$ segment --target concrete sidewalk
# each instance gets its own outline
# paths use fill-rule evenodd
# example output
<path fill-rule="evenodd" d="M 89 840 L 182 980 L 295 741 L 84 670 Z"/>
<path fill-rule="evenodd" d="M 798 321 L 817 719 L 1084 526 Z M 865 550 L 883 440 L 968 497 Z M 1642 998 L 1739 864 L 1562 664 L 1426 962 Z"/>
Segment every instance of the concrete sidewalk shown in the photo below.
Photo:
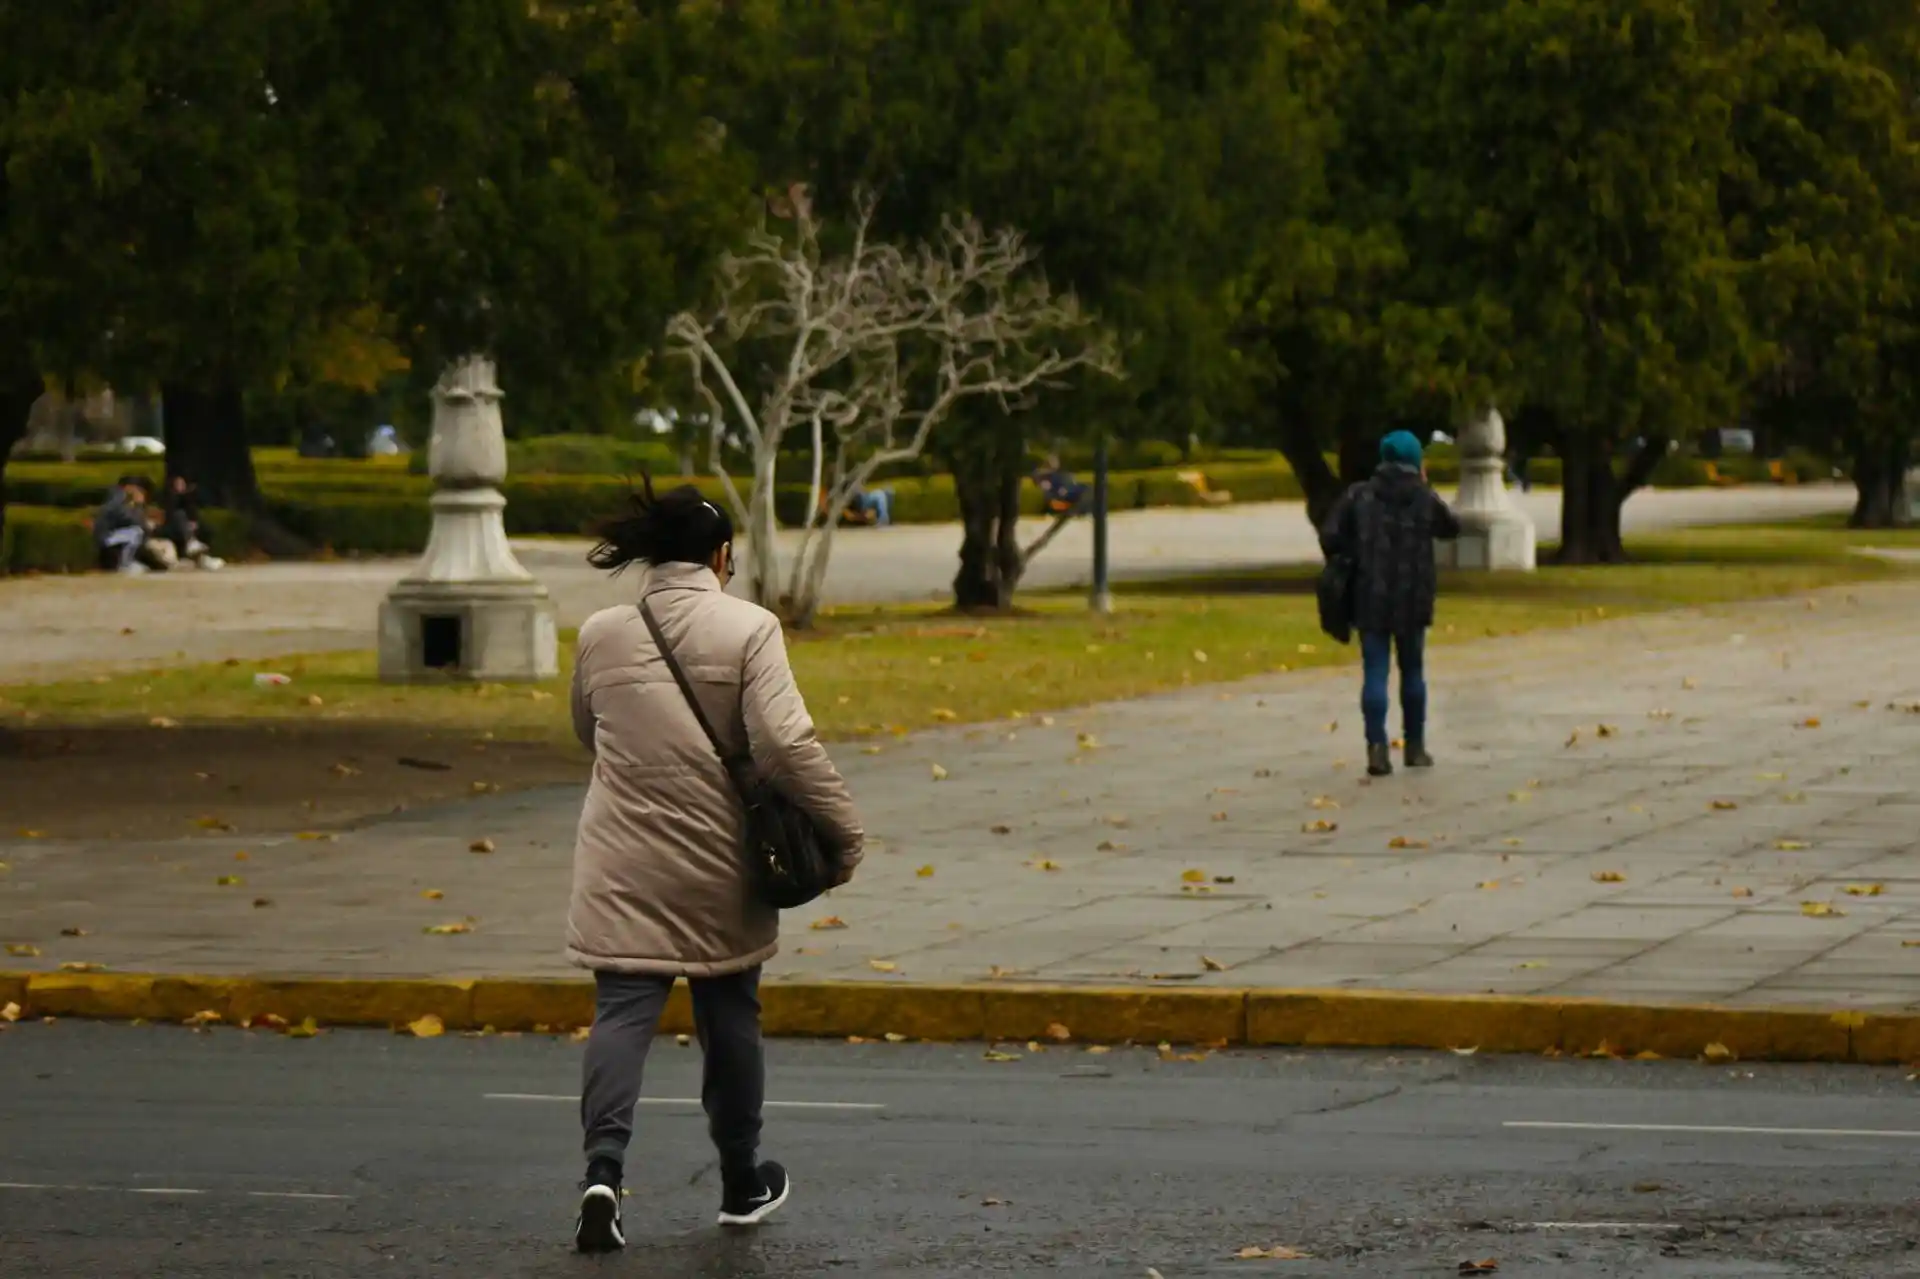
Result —
<path fill-rule="evenodd" d="M 1919 584 L 1889 584 L 1715 611 L 1631 619 L 1573 631 L 1435 648 L 1431 656 L 1438 770 L 1369 784 L 1360 769 L 1355 679 L 1348 669 L 1289 675 L 1034 721 L 923 734 L 870 755 L 840 750 L 877 844 L 857 884 L 793 916 L 770 981 L 846 979 L 880 985 L 975 982 L 1153 988 L 1337 988 L 1898 1011 L 1920 1009 L 1920 713 Z M 78 961 L 126 971 L 374 976 L 573 976 L 560 955 L 578 790 L 566 787 L 409 814 L 320 840 L 254 831 L 98 847 L 0 841 L 0 941 L 40 950 L 0 960 L 0 968 L 47 971 Z M 472 925 L 464 935 L 423 931 L 449 922 Z"/>
<path fill-rule="evenodd" d="M 372 648 L 376 610 L 388 589 L 411 565 L 410 559 L 239 565 L 217 575 L 186 572 L 135 579 L 89 576 L 0 582 L 0 683 L 62 679 L 96 670 Z M 1125 580 L 1247 569 L 1319 559 L 1319 551 L 1301 504 L 1288 502 L 1201 509 L 1129 511 L 1116 514 L 1112 526 L 1112 563 L 1116 579 Z M 849 532 L 836 540 L 827 586 L 828 601 L 841 604 L 948 600 L 961 535 L 955 525 L 917 525 Z M 1851 486 L 1809 485 L 1800 487 L 1649 491 L 1635 495 L 1623 512 L 1628 534 L 1704 524 L 1787 519 L 1844 510 L 1854 501 Z M 632 585 L 587 567 L 583 541 L 528 541 L 515 544 L 525 564 L 552 590 L 563 626 L 578 626 L 593 610 L 630 600 Z M 1034 589 L 1085 584 L 1090 562 L 1090 526 L 1081 520 L 1068 527 L 1035 563 L 1024 584 Z M 1547 538 L 1558 528 L 1559 494 L 1544 490 L 1515 498 Z"/>

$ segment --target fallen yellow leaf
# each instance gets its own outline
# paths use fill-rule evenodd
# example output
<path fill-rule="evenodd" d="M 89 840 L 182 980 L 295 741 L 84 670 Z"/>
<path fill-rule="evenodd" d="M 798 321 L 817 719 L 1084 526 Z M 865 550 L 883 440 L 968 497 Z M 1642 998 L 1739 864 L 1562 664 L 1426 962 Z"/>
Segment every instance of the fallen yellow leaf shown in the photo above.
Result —
<path fill-rule="evenodd" d="M 1808 901 L 1801 904 L 1801 913 L 1806 916 L 1816 918 L 1844 916 L 1845 912 L 1829 903 Z"/>
<path fill-rule="evenodd" d="M 931 765 L 930 772 L 931 778 L 936 782 L 945 780 L 949 775 L 947 770 L 938 763 Z"/>
<path fill-rule="evenodd" d="M 956 712 L 947 708 L 935 708 L 931 713 L 934 720 L 942 722 L 954 722 L 958 717 Z"/>
<path fill-rule="evenodd" d="M 95 963 L 83 961 L 68 961 L 59 965 L 61 971 L 80 973 L 87 973 L 105 971 L 105 966 Z"/>
<path fill-rule="evenodd" d="M 1046 1028 L 1045 1033 L 1046 1037 L 1056 1042 L 1068 1042 L 1072 1037 L 1070 1029 L 1064 1024 L 1057 1022 L 1052 1022 Z"/>
<path fill-rule="evenodd" d="M 490 838 L 482 838 L 472 841 L 469 845 L 469 851 L 478 854 L 489 854 L 495 851 L 496 846 Z"/>
<path fill-rule="evenodd" d="M 1754 894 L 1752 889 L 1748 887 L 1737 887 L 1732 890 L 1731 895 L 1736 898 L 1751 898 Z"/>
<path fill-rule="evenodd" d="M 423 890 L 420 895 L 423 899 L 432 900 L 440 900 L 444 898 L 443 891 L 436 889 Z"/>
<path fill-rule="evenodd" d="M 309 831 L 297 832 L 295 838 L 301 841 L 312 842 L 330 842 L 334 840 L 335 836 L 329 833 Z"/>
<path fill-rule="evenodd" d="M 1597 736 L 1604 738 L 1609 738 L 1614 737 L 1617 733 L 1617 727 L 1604 723 L 1597 726 L 1596 731 Z"/>
<path fill-rule="evenodd" d="M 1809 717 L 1800 722 L 1797 727 L 1804 729 L 1819 729 L 1822 725 L 1822 721 L 1817 717 Z"/>
<path fill-rule="evenodd" d="M 1196 884 L 1207 882 L 1208 876 L 1205 871 L 1198 869 L 1188 869 L 1182 873 L 1181 878 L 1183 882 Z"/>
<path fill-rule="evenodd" d="M 1282 1245 L 1264 1247 L 1249 1245 L 1238 1250 L 1234 1255 L 1237 1260 L 1303 1260 L 1311 1258 L 1312 1254 Z"/>
<path fill-rule="evenodd" d="M 1729 800 L 1718 799 L 1713 801 L 1710 806 L 1713 811 L 1731 811 L 1736 810 L 1739 806 L 1737 802 Z"/>
<path fill-rule="evenodd" d="M 1408 850 L 1428 849 L 1429 841 L 1401 836 L 1396 836 L 1389 841 L 1388 845 L 1389 849 Z"/>
<path fill-rule="evenodd" d="M 1624 883 L 1626 878 L 1623 873 L 1616 871 L 1595 871 L 1590 877 L 1595 883 Z"/>
<path fill-rule="evenodd" d="M 237 886 L 243 883 L 242 877 L 231 875 L 224 875 L 216 878 L 215 882 L 217 886 Z"/>
<path fill-rule="evenodd" d="M 1845 887 L 1846 894 L 1857 897 L 1876 897 L 1882 895 L 1884 891 L 1884 885 L 1877 883 L 1869 884 L 1850 884 Z"/>
<path fill-rule="evenodd" d="M 1706 1045 L 1702 1054 L 1703 1058 L 1710 1062 L 1724 1062 L 1736 1059 L 1736 1054 L 1724 1044 L 1719 1042 L 1711 1042 Z"/>
<path fill-rule="evenodd" d="M 842 930 L 849 927 L 841 917 L 831 915 L 813 921 L 809 926 L 811 930 L 820 931 Z"/>
<path fill-rule="evenodd" d="M 183 1025 L 197 1029 L 220 1022 L 224 1019 L 219 1012 L 211 1010 L 203 1010 L 184 1019 Z"/>
<path fill-rule="evenodd" d="M 916 877 L 921 878 L 931 878 L 935 873 L 935 867 L 931 864 L 920 866 L 916 872 Z"/>
<path fill-rule="evenodd" d="M 983 1060 L 990 1062 L 1002 1063 L 1018 1061 L 1022 1059 L 1020 1054 L 1009 1053 L 994 1049 L 989 1049 L 983 1053 Z"/>
<path fill-rule="evenodd" d="M 439 1037 L 445 1033 L 444 1023 L 438 1015 L 427 1014 L 407 1024 L 407 1030 L 416 1038 L 430 1038 Z"/>
<path fill-rule="evenodd" d="M 284 1033 L 286 1037 L 302 1039 L 314 1037 L 320 1032 L 317 1022 L 313 1017 L 308 1017 L 298 1024 L 286 1027 Z"/>
<path fill-rule="evenodd" d="M 895 962 L 877 959 L 869 959 L 869 967 L 878 972 L 889 973 L 896 972 L 899 966 Z"/>
<path fill-rule="evenodd" d="M 1338 830 L 1338 823 L 1324 819 L 1317 819 L 1303 823 L 1302 828 L 1303 833 L 1330 833 Z"/>
<path fill-rule="evenodd" d="M 1200 960 L 1205 971 L 1218 972 L 1225 972 L 1228 966 L 1216 959 L 1203 955 Z"/>
<path fill-rule="evenodd" d="M 1046 858 L 1038 858 L 1025 863 L 1031 868 L 1047 872 L 1057 872 L 1062 868 L 1058 863 Z"/>
<path fill-rule="evenodd" d="M 1773 847 L 1780 851 L 1805 851 L 1809 846 L 1806 842 L 1790 839 L 1775 840 Z"/>
<path fill-rule="evenodd" d="M 472 932 L 472 926 L 464 922 L 451 923 L 429 926 L 423 930 L 425 934 L 430 935 L 442 936 L 466 934 Z"/>
<path fill-rule="evenodd" d="M 1331 797 L 1324 795 L 1320 795 L 1313 798 L 1311 802 L 1311 807 L 1317 810 L 1336 810 L 1341 807 L 1340 803 Z"/>
<path fill-rule="evenodd" d="M 4 948 L 7 955 L 14 957 L 39 957 L 42 953 L 37 946 L 25 943 L 7 943 Z"/>
<path fill-rule="evenodd" d="M 11 1001 L 0 1007 L 0 1020 L 10 1023 L 17 1022 L 22 1011 L 18 1003 Z"/>

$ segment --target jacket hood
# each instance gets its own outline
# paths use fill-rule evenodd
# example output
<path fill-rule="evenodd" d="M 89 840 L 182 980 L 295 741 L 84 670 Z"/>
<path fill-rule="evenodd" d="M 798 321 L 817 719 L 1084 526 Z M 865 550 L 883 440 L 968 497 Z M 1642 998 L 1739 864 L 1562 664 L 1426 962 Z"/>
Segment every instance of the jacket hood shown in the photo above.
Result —
<path fill-rule="evenodd" d="M 1418 470 L 1387 462 L 1377 469 L 1372 480 L 1373 487 L 1381 500 L 1396 504 L 1404 504 L 1418 499 L 1427 488 Z"/>

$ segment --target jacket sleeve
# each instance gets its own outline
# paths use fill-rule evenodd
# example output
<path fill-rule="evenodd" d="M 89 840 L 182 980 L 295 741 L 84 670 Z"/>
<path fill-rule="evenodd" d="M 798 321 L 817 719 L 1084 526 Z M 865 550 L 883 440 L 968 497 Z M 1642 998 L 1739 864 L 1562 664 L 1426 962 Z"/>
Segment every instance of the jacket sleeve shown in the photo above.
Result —
<path fill-rule="evenodd" d="M 1338 500 L 1319 530 L 1319 538 L 1323 555 L 1330 559 L 1336 555 L 1351 555 L 1353 551 L 1352 519 L 1354 506 L 1354 488 L 1349 488 Z"/>
<path fill-rule="evenodd" d="M 1455 540 L 1461 535 L 1461 527 L 1458 517 L 1446 501 L 1436 493 L 1430 493 L 1433 506 L 1433 537 L 1438 540 Z"/>
<path fill-rule="evenodd" d="M 582 640 L 575 654 L 575 662 L 571 679 L 570 700 L 572 722 L 576 737 L 588 751 L 596 753 L 597 729 L 597 718 L 591 708 L 586 685 L 585 673 L 587 650 L 587 642 Z"/>
<path fill-rule="evenodd" d="M 849 789 L 817 737 L 815 727 L 793 675 L 779 622 L 770 616 L 750 641 L 743 668 L 742 710 L 751 750 L 762 775 L 808 812 L 842 850 L 847 866 L 857 865 L 863 854 L 864 832 Z"/>

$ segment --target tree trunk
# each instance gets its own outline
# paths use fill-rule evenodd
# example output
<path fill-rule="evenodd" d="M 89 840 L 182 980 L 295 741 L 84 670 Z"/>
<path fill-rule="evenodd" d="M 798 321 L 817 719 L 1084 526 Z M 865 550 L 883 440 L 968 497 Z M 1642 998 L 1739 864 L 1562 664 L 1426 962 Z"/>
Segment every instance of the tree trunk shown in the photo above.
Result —
<path fill-rule="evenodd" d="M 1282 416 L 1277 434 L 1279 448 L 1302 487 L 1309 520 L 1317 529 L 1330 513 L 1347 486 L 1341 475 L 1336 475 L 1327 462 L 1317 434 L 1310 422 L 1291 416 Z"/>
<path fill-rule="evenodd" d="M 182 475 L 197 486 L 202 504 L 229 509 L 256 517 L 265 513 L 245 427 L 244 402 L 238 385 L 230 379 L 221 379 L 209 390 L 201 386 L 175 383 L 163 384 L 162 395 L 167 433 L 166 476 Z"/>
<path fill-rule="evenodd" d="M 1631 489 L 1613 474 L 1611 437 L 1605 432 L 1569 430 L 1561 433 L 1559 449 L 1563 462 L 1562 536 L 1556 562 L 1569 565 L 1622 563 L 1626 559 L 1621 536 L 1621 508 Z M 1655 444 L 1650 440 L 1629 468 L 1629 479 L 1642 465 L 1650 475 L 1653 462 L 1644 460 Z"/>
<path fill-rule="evenodd" d="M 24 371 L 0 381 L 0 546 L 4 546 L 7 497 L 5 474 L 12 448 L 25 435 L 31 410 L 44 388 L 39 375 Z M 0 558 L 0 576 L 9 571 L 9 565 L 4 558 Z"/>
<path fill-rule="evenodd" d="M 962 612 L 1006 611 L 1027 563 L 1017 541 L 1020 497 L 1026 477 L 1025 432 L 1003 421 L 985 438 L 977 437 L 945 458 L 953 477 L 963 526 L 960 566 L 953 583 L 954 608 Z"/>
<path fill-rule="evenodd" d="M 1895 527 L 1909 523 L 1905 490 L 1905 478 L 1909 457 L 1909 441 L 1901 439 L 1890 443 L 1880 442 L 1862 445 L 1856 449 L 1853 469 L 1856 488 L 1856 505 L 1848 520 L 1853 528 L 1882 529 Z"/>

